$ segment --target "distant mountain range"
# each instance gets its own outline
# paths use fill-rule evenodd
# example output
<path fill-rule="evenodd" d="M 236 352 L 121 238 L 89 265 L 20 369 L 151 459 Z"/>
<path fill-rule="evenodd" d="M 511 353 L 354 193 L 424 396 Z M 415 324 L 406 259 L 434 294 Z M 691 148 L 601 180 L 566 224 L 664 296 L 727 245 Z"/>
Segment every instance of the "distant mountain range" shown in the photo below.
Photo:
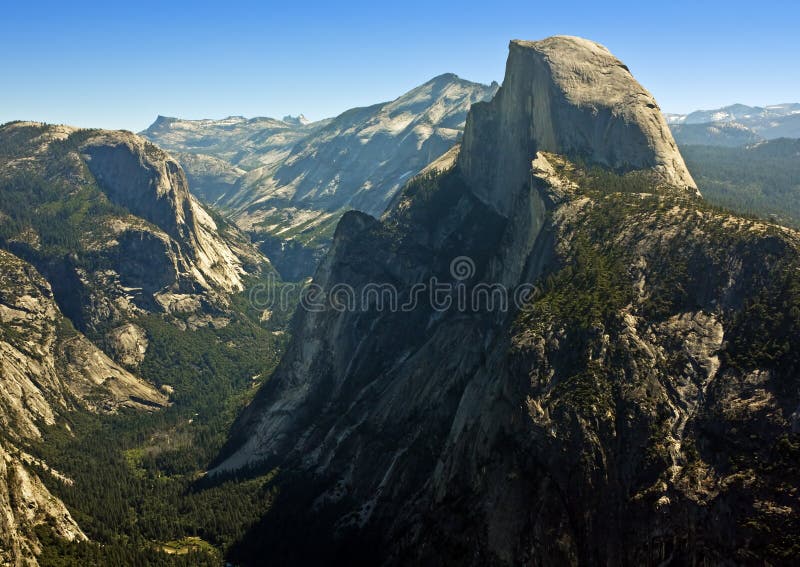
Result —
<path fill-rule="evenodd" d="M 665 114 L 668 124 L 699 124 L 711 122 L 738 122 L 757 129 L 769 126 L 769 121 L 779 121 L 787 116 L 800 115 L 800 103 L 788 103 L 759 107 L 736 104 L 713 110 L 699 110 L 686 114 Z"/>
<path fill-rule="evenodd" d="M 788 564 L 800 546 L 800 318 L 800 139 L 768 137 L 790 132 L 798 105 L 730 108 L 665 118 L 652 96 L 606 48 L 583 38 L 560 36 L 537 41 L 511 41 L 503 88 L 441 75 L 392 101 L 352 110 L 318 123 L 297 117 L 209 120 L 159 117 L 145 135 L 15 121 L 0 126 L 0 566 L 107 565 L 441 565 Z"/>
<path fill-rule="evenodd" d="M 174 154 L 185 170 L 193 192 L 206 202 L 214 204 L 252 237 L 286 279 L 296 280 L 310 275 L 331 240 L 336 223 L 344 212 L 353 208 L 378 217 L 407 180 L 454 145 L 462 134 L 467 112 L 473 103 L 492 98 L 499 85 L 484 85 L 467 81 L 453 74 L 443 74 L 389 102 L 349 110 L 336 117 L 310 123 L 303 115 L 275 118 L 234 116 L 219 120 L 186 120 L 161 116 L 141 134 Z M 715 146 L 739 149 L 780 137 L 800 138 L 800 102 L 759 107 L 736 104 L 718 109 L 664 115 L 678 146 Z M 774 206 L 755 205 L 754 210 L 774 210 Z M 703 154 L 710 160 L 727 158 Z M 716 189 L 709 196 L 716 202 Z M 706 176 L 702 185 L 710 186 Z"/>
<path fill-rule="evenodd" d="M 800 103 L 788 103 L 759 107 L 736 104 L 713 110 L 700 110 L 685 114 L 664 114 L 678 144 L 683 145 L 693 144 L 731 146 L 746 145 L 767 139 L 786 138 L 800 138 Z"/>
<path fill-rule="evenodd" d="M 472 105 L 462 141 L 435 170 L 411 180 L 380 220 L 356 211 L 345 213 L 314 279 L 329 306 L 298 311 L 283 360 L 235 423 L 228 446 L 208 478 L 279 470 L 280 497 L 237 547 L 234 564 L 268 559 L 279 565 L 599 565 L 782 564 L 798 550 L 800 423 L 800 286 L 800 233 L 714 209 L 700 198 L 655 101 L 605 47 L 576 37 L 553 37 L 538 42 L 512 41 L 504 85 L 491 102 Z M 523 289 L 534 286 L 528 301 L 507 310 L 483 294 Z M 415 299 L 426 281 L 451 289 L 449 306 Z M 368 298 L 376 287 L 395 291 L 396 305 L 413 302 L 409 310 Z M 352 290 L 353 308 L 339 304 L 342 290 Z"/>
<path fill-rule="evenodd" d="M 309 123 L 303 117 L 282 119 L 230 117 L 222 120 L 188 120 L 160 117 L 141 134 L 174 154 L 185 169 L 194 193 L 225 211 L 240 227 L 254 235 L 277 268 L 290 280 L 309 275 L 321 250 L 319 245 L 328 243 L 339 217 L 348 209 L 356 209 L 378 216 L 406 181 L 455 144 L 461 135 L 468 110 L 473 103 L 490 99 L 499 88 L 497 84 L 485 85 L 464 80 L 453 74 L 442 74 L 389 102 L 348 110 L 335 118 Z"/>

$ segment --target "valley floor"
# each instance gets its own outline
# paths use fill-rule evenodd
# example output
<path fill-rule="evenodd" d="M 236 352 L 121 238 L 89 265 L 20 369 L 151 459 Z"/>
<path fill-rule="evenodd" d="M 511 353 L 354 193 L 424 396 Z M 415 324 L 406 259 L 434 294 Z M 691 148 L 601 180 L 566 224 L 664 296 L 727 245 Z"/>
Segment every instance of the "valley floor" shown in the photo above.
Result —
<path fill-rule="evenodd" d="M 184 331 L 154 316 L 144 323 L 152 342 L 140 373 L 157 384 L 171 384 L 177 393 L 172 406 L 154 414 L 127 412 L 109 416 L 73 413 L 68 428 L 57 424 L 44 433 L 45 443 L 33 447 L 39 457 L 72 481 L 66 484 L 45 471 L 39 471 L 52 493 L 62 499 L 89 538 L 89 542 L 68 542 L 54 537 L 45 526 L 36 531 L 44 549 L 38 560 L 41 566 L 78 565 L 219 565 L 226 553 L 269 508 L 276 489 L 272 473 L 239 482 L 210 483 L 203 473 L 222 447 L 235 416 L 275 366 L 283 347 L 283 334 L 272 332 L 240 313 L 240 319 L 224 329 Z"/>

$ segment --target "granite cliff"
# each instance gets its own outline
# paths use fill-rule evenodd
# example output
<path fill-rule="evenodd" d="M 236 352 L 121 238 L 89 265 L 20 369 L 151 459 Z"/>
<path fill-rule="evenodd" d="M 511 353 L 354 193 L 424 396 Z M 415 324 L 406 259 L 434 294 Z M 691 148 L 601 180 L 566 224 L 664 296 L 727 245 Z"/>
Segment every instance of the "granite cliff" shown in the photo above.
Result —
<path fill-rule="evenodd" d="M 77 414 L 109 414 L 157 411 L 168 406 L 174 388 L 149 383 L 136 375 L 150 345 L 142 320 L 147 317 L 185 329 L 228 325 L 231 296 L 244 289 L 244 279 L 271 269 L 267 261 L 236 228 L 206 211 L 188 191 L 187 181 L 177 161 L 154 145 L 131 133 L 87 130 L 17 121 L 0 127 L 0 425 L 0 564 L 35 565 L 42 546 L 36 530 L 45 526 L 61 539 L 83 541 L 87 536 L 61 501 L 51 491 L 54 485 L 70 486 L 73 482 L 36 454 L 47 433 L 56 430 L 71 433 L 70 420 Z"/>
<path fill-rule="evenodd" d="M 33 264 L 49 280 L 60 308 L 79 330 L 104 341 L 113 352 L 116 337 L 123 335 L 121 326 L 146 313 L 165 313 L 180 316 L 192 325 L 206 325 L 225 311 L 230 294 L 243 290 L 243 278 L 270 270 L 268 262 L 239 231 L 219 217 L 214 217 L 189 193 L 187 180 L 178 162 L 162 150 L 134 134 L 25 123 L 11 123 L 0 127 L 0 141 L 7 149 L 0 165 L 6 198 L 0 209 L 8 220 L 3 227 L 1 246 Z"/>
<path fill-rule="evenodd" d="M 127 408 L 149 411 L 164 407 L 168 402 L 167 397 L 114 361 L 74 328 L 59 310 L 48 282 L 28 263 L 0 249 L 0 401 L 0 523 L 0 563 L 4 565 L 36 564 L 39 545 L 33 529 L 39 525 L 48 525 L 58 537 L 69 540 L 86 539 L 85 535 L 62 503 L 49 492 L 40 478 L 40 474 L 48 474 L 65 483 L 71 482 L 28 453 L 31 444 L 42 438 L 41 428 L 61 423 L 69 412 L 79 410 L 108 413 Z"/>
<path fill-rule="evenodd" d="M 654 99 L 632 76 L 627 68 L 603 46 L 580 38 L 556 36 L 538 42 L 512 41 L 503 86 L 492 101 L 475 106 L 466 129 L 459 165 L 465 179 L 479 195 L 504 213 L 514 194 L 507 189 L 526 183 L 528 175 L 527 165 L 536 151 L 547 151 L 582 159 L 618 172 L 640 169 L 653 169 L 669 183 L 692 190 L 697 190 Z"/>
<path fill-rule="evenodd" d="M 301 310 L 294 323 L 293 338 L 277 371 L 241 417 L 213 475 L 280 467 L 282 489 L 273 509 L 238 550 L 243 560 L 264 553 L 287 564 L 486 565 L 581 565 L 754 562 L 786 562 L 796 550 L 798 451 L 800 292 L 796 285 L 800 236 L 792 230 L 737 217 L 703 203 L 654 101 L 605 48 L 578 38 L 557 37 L 537 42 L 512 41 L 505 83 L 491 103 L 475 105 L 468 116 L 464 144 L 408 184 L 381 220 L 353 211 L 342 216 L 331 249 L 315 274 L 320 297 L 334 300 L 327 308 Z M 379 308 L 375 300 L 343 307 L 340 290 L 353 289 L 357 298 L 376 285 L 398 289 L 397 305 L 408 305 L 431 279 L 468 293 L 494 285 L 508 291 L 508 309 L 417 301 L 413 309 Z M 314 547 L 304 543 L 309 530 L 316 534 Z"/>
<path fill-rule="evenodd" d="M 355 209 L 379 216 L 406 181 L 455 144 L 461 136 L 467 112 L 472 104 L 490 98 L 497 89 L 497 85 L 483 85 L 464 80 L 452 74 L 442 74 L 389 102 L 348 110 L 334 118 L 312 123 L 297 120 L 237 119 L 189 121 L 160 117 L 143 135 L 176 154 L 186 170 L 198 195 L 226 211 L 241 229 L 249 232 L 285 278 L 295 280 L 310 275 L 329 244 L 335 225 L 346 210 Z"/>

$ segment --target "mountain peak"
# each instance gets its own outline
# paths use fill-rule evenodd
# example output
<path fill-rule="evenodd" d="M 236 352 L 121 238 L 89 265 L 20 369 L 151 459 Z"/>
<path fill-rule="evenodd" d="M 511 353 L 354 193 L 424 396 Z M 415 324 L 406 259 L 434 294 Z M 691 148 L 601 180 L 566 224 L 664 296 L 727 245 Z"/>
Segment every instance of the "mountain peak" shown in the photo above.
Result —
<path fill-rule="evenodd" d="M 177 118 L 162 115 L 158 115 L 156 119 L 149 128 L 153 129 L 164 126 L 168 126 L 178 120 Z"/>
<path fill-rule="evenodd" d="M 283 117 L 282 121 L 289 124 L 296 125 L 306 125 L 312 122 L 306 118 L 302 113 L 297 116 L 287 115 Z"/>
<path fill-rule="evenodd" d="M 437 75 L 410 91 L 412 93 L 419 90 L 424 90 L 428 89 L 439 90 L 445 89 L 455 85 L 465 88 L 472 88 L 479 87 L 486 88 L 486 85 L 465 79 L 454 73 L 448 72 Z"/>
<path fill-rule="evenodd" d="M 435 76 L 424 84 L 430 84 L 442 82 L 448 82 L 463 81 L 460 77 L 454 73 L 447 73 L 443 73 Z"/>
<path fill-rule="evenodd" d="M 616 171 L 653 169 L 670 184 L 696 192 L 696 186 L 686 167 L 655 100 L 633 77 L 627 67 L 600 44 L 579 37 L 555 36 L 538 41 L 511 40 L 503 86 L 491 102 L 473 105 L 467 121 L 462 152 L 458 162 L 477 196 L 502 213 L 510 211 L 511 188 L 519 187 L 528 180 L 531 160 L 538 150 L 578 157 Z"/>
<path fill-rule="evenodd" d="M 562 54 L 571 49 L 579 49 L 586 50 L 607 56 L 613 57 L 610 51 L 604 46 L 598 43 L 588 39 L 576 36 L 564 35 L 556 35 L 540 40 L 532 40 L 514 39 L 510 41 L 510 48 L 517 47 L 528 49 L 532 49 L 546 53 Z"/>

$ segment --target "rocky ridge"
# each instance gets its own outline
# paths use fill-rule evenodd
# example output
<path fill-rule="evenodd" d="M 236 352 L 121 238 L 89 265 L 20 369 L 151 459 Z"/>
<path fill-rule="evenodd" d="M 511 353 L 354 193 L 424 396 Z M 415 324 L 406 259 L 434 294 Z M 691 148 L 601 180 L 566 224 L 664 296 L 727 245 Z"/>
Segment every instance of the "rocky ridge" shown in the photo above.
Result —
<path fill-rule="evenodd" d="M 205 210 L 189 192 L 187 181 L 179 164 L 167 153 L 134 134 L 17 122 L 0 127 L 0 378 L 0 564 L 35 565 L 40 546 L 35 528 L 48 525 L 56 536 L 70 540 L 87 538 L 62 503 L 47 490 L 42 475 L 52 475 L 60 482 L 72 482 L 32 455 L 46 431 L 67 426 L 70 412 L 114 413 L 122 410 L 155 411 L 168 405 L 169 386 L 160 390 L 135 375 L 149 348 L 149 338 L 139 319 L 156 316 L 180 327 L 225 326 L 232 295 L 244 289 L 245 279 L 272 270 L 267 261 L 236 228 Z"/>
<path fill-rule="evenodd" d="M 407 180 L 455 144 L 462 133 L 467 112 L 472 103 L 490 98 L 498 87 L 472 83 L 445 73 L 389 102 L 349 110 L 330 120 L 306 124 L 293 120 L 264 122 L 268 119 L 209 121 L 182 121 L 160 118 L 142 134 L 168 149 L 182 151 L 178 156 L 201 196 L 229 213 L 240 228 L 252 234 L 285 277 L 297 279 L 310 274 L 329 243 L 337 221 L 346 210 L 354 209 L 378 216 Z M 235 139 L 243 148 L 241 153 L 234 153 L 228 144 Z M 270 142 L 262 148 L 257 139 Z M 219 158 L 229 164 L 227 168 L 220 164 Z M 264 163 L 254 164 L 255 155 Z"/>
<path fill-rule="evenodd" d="M 512 41 L 503 85 L 492 102 L 476 105 L 466 130 L 459 165 L 467 182 L 487 201 L 505 214 L 513 194 L 507 188 L 523 185 L 527 180 L 527 164 L 536 151 L 548 151 L 570 156 L 579 156 L 589 162 L 620 172 L 651 167 L 670 184 L 695 191 L 696 187 L 653 97 L 635 81 L 628 69 L 603 46 L 580 38 L 559 36 L 536 42 Z"/>
<path fill-rule="evenodd" d="M 492 103 L 473 107 L 461 151 L 410 182 L 380 221 L 362 213 L 348 212 L 339 223 L 332 247 L 314 277 L 326 295 L 346 284 L 358 292 L 380 283 L 400 289 L 400 305 L 430 278 L 472 290 L 484 284 L 528 290 L 519 309 L 437 309 L 424 302 L 412 310 L 330 309 L 300 312 L 282 364 L 242 416 L 228 449 L 212 474 L 280 466 L 283 494 L 243 548 L 254 555 L 268 549 L 273 559 L 292 564 L 324 560 L 387 565 L 646 564 L 784 561 L 796 547 L 793 525 L 800 505 L 792 490 L 800 473 L 790 461 L 797 453 L 800 398 L 793 345 L 800 339 L 800 294 L 795 286 L 800 238 L 795 231 L 745 219 L 708 207 L 697 195 L 657 107 L 606 49 L 584 40 L 560 37 L 537 42 L 512 42 L 505 84 Z M 610 97 L 590 104 L 580 93 L 588 81 Z M 603 75 L 621 80 L 630 93 L 603 89 Z M 452 270 L 453 259 L 467 257 L 473 264 L 466 277 Z M 309 529 L 319 535 L 313 547 L 300 544 Z"/>
<path fill-rule="evenodd" d="M 247 119 L 243 117 L 230 117 L 219 120 L 188 120 L 159 116 L 153 124 L 140 134 L 168 151 L 213 156 L 233 165 L 248 170 L 276 163 L 285 157 L 293 145 L 326 122 L 304 124 L 293 120 L 281 120 L 265 117 Z"/>
<path fill-rule="evenodd" d="M 84 534 L 61 502 L 50 494 L 31 465 L 43 466 L 24 453 L 27 443 L 41 439 L 41 427 L 55 425 L 67 412 L 79 409 L 112 413 L 122 407 L 151 411 L 169 403 L 165 396 L 115 362 L 71 326 L 59 310 L 48 282 L 30 265 L 7 252 L 0 250 L 0 377 L 0 421 L 2 428 L 0 445 L 0 564 L 35 564 L 39 548 L 33 527 L 43 524 L 50 526 L 58 537 L 70 540 L 86 538 Z"/>
<path fill-rule="evenodd" d="M 751 143 L 745 136 L 759 140 L 769 140 L 781 138 L 800 138 L 800 103 L 789 103 L 758 107 L 736 104 L 713 110 L 700 110 L 685 114 L 666 114 L 665 116 L 679 144 L 690 143 L 700 143 L 712 145 L 732 145 L 736 137 L 744 142 L 740 144 Z M 689 135 L 691 140 L 704 140 L 685 142 L 682 138 Z"/>
<path fill-rule="evenodd" d="M 191 318 L 194 324 L 208 324 L 214 314 L 223 314 L 230 294 L 243 290 L 243 278 L 270 269 L 266 259 L 252 247 L 245 236 L 228 223 L 206 211 L 189 192 L 187 180 L 178 162 L 158 147 L 131 133 L 83 130 L 26 123 L 12 123 L 1 127 L 0 138 L 12 148 L 0 165 L 0 176 L 8 186 L 9 203 L 1 207 L 14 221 L 4 235 L 4 247 L 37 266 L 50 282 L 60 307 L 80 331 L 112 339 L 119 335 L 118 327 L 143 314 L 164 312 Z M 30 217 L 25 202 L 27 192 L 41 196 L 30 205 L 57 217 L 48 222 L 42 217 Z"/>

